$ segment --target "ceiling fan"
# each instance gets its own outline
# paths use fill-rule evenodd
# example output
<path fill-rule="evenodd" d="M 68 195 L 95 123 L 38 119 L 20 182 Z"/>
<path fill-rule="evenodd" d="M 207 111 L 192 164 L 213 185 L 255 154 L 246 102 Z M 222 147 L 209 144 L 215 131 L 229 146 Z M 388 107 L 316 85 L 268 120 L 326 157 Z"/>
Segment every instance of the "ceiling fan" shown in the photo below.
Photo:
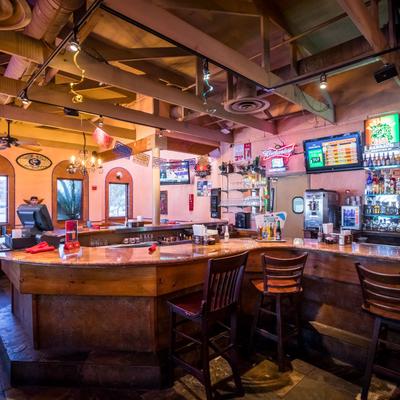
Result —
<path fill-rule="evenodd" d="M 11 136 L 11 120 L 7 120 L 7 133 L 0 137 L 0 150 L 4 150 L 13 146 L 22 148 L 36 152 L 40 152 L 42 150 L 38 142 L 34 140 L 19 140 L 16 138 Z"/>

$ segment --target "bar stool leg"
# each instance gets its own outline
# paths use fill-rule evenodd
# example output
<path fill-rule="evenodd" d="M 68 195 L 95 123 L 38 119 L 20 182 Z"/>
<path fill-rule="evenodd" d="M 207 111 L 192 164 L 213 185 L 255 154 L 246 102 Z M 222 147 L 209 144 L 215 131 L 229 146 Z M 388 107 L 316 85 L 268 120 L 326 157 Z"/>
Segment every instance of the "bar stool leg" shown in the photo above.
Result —
<path fill-rule="evenodd" d="M 301 313 L 302 293 L 300 292 L 295 295 L 294 299 L 295 305 L 295 321 L 297 332 L 297 341 L 298 349 L 301 351 L 303 348 L 302 328 L 301 323 Z"/>
<path fill-rule="evenodd" d="M 170 341 L 169 350 L 168 371 L 168 377 L 167 375 L 168 383 L 167 381 L 168 386 L 173 386 L 174 382 L 174 364 L 173 357 L 175 348 L 176 340 L 176 335 L 175 331 L 176 327 L 176 313 L 174 313 L 171 309 L 170 314 Z"/>
<path fill-rule="evenodd" d="M 277 335 L 277 346 L 278 358 L 278 362 L 279 372 L 283 372 L 285 368 L 284 352 L 283 343 L 283 331 L 282 308 L 282 299 L 279 293 L 276 297 L 276 313 Z"/>
<path fill-rule="evenodd" d="M 242 384 L 239 370 L 238 365 L 239 365 L 239 361 L 236 347 L 237 341 L 237 326 L 238 312 L 237 308 L 232 311 L 230 322 L 230 327 L 231 331 L 230 338 L 230 342 L 233 347 L 230 351 L 230 356 L 227 360 L 231 367 L 232 372 L 234 381 L 236 386 L 238 396 L 244 396 L 244 390 Z"/>
<path fill-rule="evenodd" d="M 209 351 L 209 347 L 208 328 L 203 323 L 202 330 L 202 341 L 201 352 L 202 366 L 203 382 L 205 390 L 207 400 L 212 400 L 213 396 L 212 395 L 212 390 L 210 372 L 210 368 L 209 361 L 210 363 Z"/>
<path fill-rule="evenodd" d="M 381 318 L 377 317 L 375 319 L 373 333 L 368 352 L 367 362 L 366 367 L 364 378 L 363 386 L 361 394 L 361 400 L 368 400 L 368 394 L 372 376 L 374 359 L 375 359 L 376 352 L 379 339 L 381 326 Z"/>
<path fill-rule="evenodd" d="M 250 338 L 249 342 L 248 351 L 249 354 L 253 352 L 254 346 L 254 341 L 255 335 L 259 320 L 260 312 L 260 308 L 263 306 L 264 296 L 262 292 L 259 296 L 258 302 L 256 304 L 255 310 L 254 317 L 250 333 Z"/>

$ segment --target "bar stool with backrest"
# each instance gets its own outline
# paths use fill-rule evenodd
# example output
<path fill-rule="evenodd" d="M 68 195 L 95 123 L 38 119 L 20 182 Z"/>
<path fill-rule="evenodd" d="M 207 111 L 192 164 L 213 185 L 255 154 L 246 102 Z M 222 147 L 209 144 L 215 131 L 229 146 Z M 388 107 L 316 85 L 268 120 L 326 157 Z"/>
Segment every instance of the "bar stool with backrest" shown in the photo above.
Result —
<path fill-rule="evenodd" d="M 259 293 L 260 297 L 257 307 L 252 329 L 250 341 L 250 347 L 253 348 L 254 336 L 257 334 L 277 342 L 278 363 L 279 371 L 285 371 L 285 366 L 284 345 L 290 338 L 295 337 L 300 338 L 300 314 L 302 287 L 302 281 L 304 269 L 308 254 L 305 253 L 297 257 L 284 259 L 272 257 L 262 253 L 263 279 L 252 280 L 252 283 Z M 272 332 L 261 324 L 263 317 L 269 315 L 276 319 L 276 333 Z M 293 324 L 285 323 L 289 316 L 288 313 L 293 313 L 294 319 Z"/>
<path fill-rule="evenodd" d="M 218 356 L 222 356 L 230 365 L 238 395 L 243 397 L 244 393 L 239 372 L 236 346 L 237 326 L 240 292 L 245 268 L 248 256 L 248 252 L 237 255 L 209 260 L 205 283 L 203 290 L 199 292 L 179 297 L 168 301 L 171 319 L 170 346 L 170 377 L 172 382 L 174 366 L 180 366 L 204 384 L 207 400 L 211 400 L 213 391 L 211 381 L 209 365 L 210 361 Z M 198 368 L 182 358 L 181 354 L 187 349 L 196 345 L 200 347 L 201 361 L 201 367 Z M 182 329 L 178 329 L 179 325 L 190 321 L 200 326 L 200 337 L 196 338 Z M 221 339 L 221 334 L 214 336 L 212 330 L 217 325 L 223 328 L 222 334 L 229 334 L 229 343 L 222 346 L 217 342 Z M 177 349 L 177 336 L 182 337 L 186 344 Z M 214 351 L 212 355 L 209 351 L 210 347 Z M 177 320 L 177 315 L 181 317 L 180 321 Z M 228 325 L 224 323 L 229 320 Z"/>
<path fill-rule="evenodd" d="M 362 308 L 375 318 L 372 339 L 369 346 L 362 391 L 361 396 L 361 400 L 367 400 L 370 385 L 373 372 L 380 373 L 394 379 L 400 379 L 400 371 L 392 369 L 377 362 L 377 358 L 379 346 L 385 347 L 399 351 L 400 345 L 387 340 L 387 335 L 389 331 L 393 331 L 400 332 L 400 273 L 391 274 L 374 271 L 367 268 L 359 263 L 355 263 L 357 270 L 361 286 L 363 298 L 363 303 Z M 396 360 L 399 366 L 400 360 Z"/>

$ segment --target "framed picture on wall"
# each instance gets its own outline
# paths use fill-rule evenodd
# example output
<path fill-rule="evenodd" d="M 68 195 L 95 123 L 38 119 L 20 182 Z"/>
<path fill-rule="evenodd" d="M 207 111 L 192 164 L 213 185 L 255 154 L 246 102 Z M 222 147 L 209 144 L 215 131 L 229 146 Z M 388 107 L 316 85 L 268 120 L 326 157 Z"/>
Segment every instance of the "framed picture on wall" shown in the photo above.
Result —
<path fill-rule="evenodd" d="M 160 214 L 163 215 L 167 215 L 168 213 L 168 191 L 161 191 L 160 194 Z"/>

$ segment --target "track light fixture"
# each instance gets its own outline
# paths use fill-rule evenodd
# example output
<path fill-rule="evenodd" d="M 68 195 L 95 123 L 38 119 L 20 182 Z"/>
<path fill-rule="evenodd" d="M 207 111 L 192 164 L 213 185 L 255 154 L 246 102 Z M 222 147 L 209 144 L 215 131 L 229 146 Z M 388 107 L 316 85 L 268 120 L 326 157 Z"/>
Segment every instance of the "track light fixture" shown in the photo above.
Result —
<path fill-rule="evenodd" d="M 324 73 L 320 75 L 320 85 L 319 83 L 320 89 L 325 90 L 326 90 L 328 86 L 327 77 L 325 73 Z"/>
<path fill-rule="evenodd" d="M 27 90 L 24 90 L 19 97 L 20 101 L 21 99 L 22 104 L 26 106 L 30 104 L 31 103 L 27 96 L 26 91 Z"/>
<path fill-rule="evenodd" d="M 78 38 L 77 37 L 76 33 L 74 33 L 72 40 L 69 42 L 67 47 L 70 52 L 76 53 L 81 51 L 81 49 Z"/>

